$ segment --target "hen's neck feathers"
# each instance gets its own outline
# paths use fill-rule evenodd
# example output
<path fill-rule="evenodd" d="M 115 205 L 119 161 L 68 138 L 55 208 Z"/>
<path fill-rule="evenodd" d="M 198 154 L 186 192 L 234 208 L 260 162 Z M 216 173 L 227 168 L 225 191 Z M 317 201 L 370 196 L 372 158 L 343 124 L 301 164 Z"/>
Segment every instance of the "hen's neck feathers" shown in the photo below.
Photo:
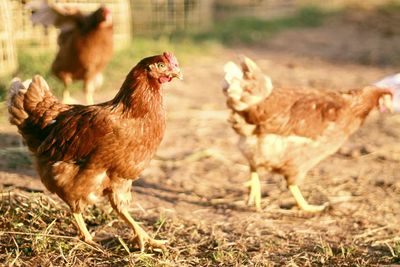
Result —
<path fill-rule="evenodd" d="M 379 102 L 379 98 L 386 94 L 391 94 L 391 90 L 377 87 L 370 86 L 372 87 L 366 87 L 361 90 L 356 90 L 349 92 L 353 97 L 352 106 L 353 114 L 363 119 L 370 113 L 372 109 L 378 107 Z"/>
<path fill-rule="evenodd" d="M 149 77 L 143 67 L 137 66 L 129 73 L 120 90 L 111 102 L 112 106 L 116 108 L 121 108 L 122 113 L 129 117 L 135 118 L 144 116 L 150 112 L 155 111 L 162 107 L 163 102 L 160 83 L 155 79 Z"/>

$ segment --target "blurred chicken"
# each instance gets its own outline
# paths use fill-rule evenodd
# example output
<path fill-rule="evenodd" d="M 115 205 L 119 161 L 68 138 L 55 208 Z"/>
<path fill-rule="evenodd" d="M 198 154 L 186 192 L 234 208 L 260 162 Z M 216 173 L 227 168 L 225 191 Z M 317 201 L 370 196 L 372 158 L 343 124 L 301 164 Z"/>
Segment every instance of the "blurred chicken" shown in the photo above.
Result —
<path fill-rule="evenodd" d="M 49 191 L 55 193 L 69 205 L 75 218 L 81 234 L 86 242 L 93 243 L 91 234 L 87 230 L 81 213 L 88 204 L 96 203 L 100 197 L 106 196 L 119 216 L 130 225 L 135 233 L 142 252 L 146 243 L 154 247 L 161 247 L 165 242 L 151 238 L 127 212 L 131 199 L 131 184 L 149 163 L 162 139 L 165 127 L 165 112 L 161 84 L 171 81 L 175 77 L 181 78 L 181 72 L 176 58 L 170 52 L 142 59 L 131 71 L 114 99 L 97 105 L 87 106 L 61 104 L 53 95 L 44 79 L 36 75 L 28 87 L 16 79 L 10 87 L 8 108 L 11 123 L 17 126 L 35 159 L 37 171 L 42 181 Z"/>
<path fill-rule="evenodd" d="M 239 148 L 250 164 L 251 180 L 247 183 L 251 187 L 249 200 L 249 204 L 255 204 L 258 210 L 261 206 L 261 192 L 259 178 L 257 170 L 263 167 L 284 176 L 290 191 L 301 209 L 310 212 L 317 212 L 324 209 L 325 205 L 310 205 L 303 197 L 297 185 L 305 178 L 310 169 L 327 157 L 336 152 L 352 133 L 360 127 L 369 113 L 376 107 L 381 106 L 392 110 L 391 90 L 372 86 L 356 89 L 343 93 L 332 91 L 321 91 L 308 88 L 297 89 L 283 88 L 274 88 L 270 78 L 264 75 L 257 65 L 248 58 L 244 58 L 240 68 L 232 62 L 227 63 L 224 68 L 226 84 L 224 88 L 228 107 L 232 110 L 230 119 L 233 129 L 240 135 Z"/>
<path fill-rule="evenodd" d="M 31 19 L 34 24 L 41 24 L 47 27 L 52 25 L 60 29 L 58 40 L 59 50 L 52 64 L 52 72 L 64 83 L 63 98 L 63 103 L 72 103 L 77 102 L 70 95 L 68 87 L 73 80 L 83 80 L 84 90 L 87 104 L 93 104 L 93 92 L 102 85 L 103 81 L 102 71 L 112 56 L 113 44 L 113 24 L 111 11 L 103 6 L 91 13 L 85 14 L 75 8 L 67 8 L 36 1 L 31 2 L 29 6 L 33 11 Z"/>

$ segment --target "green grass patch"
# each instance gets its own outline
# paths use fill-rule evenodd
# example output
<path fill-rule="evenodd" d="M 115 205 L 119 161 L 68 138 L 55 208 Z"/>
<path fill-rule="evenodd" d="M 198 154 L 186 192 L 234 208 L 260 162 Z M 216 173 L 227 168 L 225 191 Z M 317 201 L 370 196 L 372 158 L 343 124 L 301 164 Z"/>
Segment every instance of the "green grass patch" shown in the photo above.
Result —
<path fill-rule="evenodd" d="M 18 68 L 17 72 L 12 75 L 6 76 L 0 78 L 0 101 L 4 101 L 6 98 L 7 91 L 13 77 L 18 77 L 22 80 L 31 79 L 34 75 L 39 74 L 44 77 L 49 84 L 53 91 L 58 96 L 60 96 L 62 91 L 63 85 L 56 77 L 51 74 L 51 66 L 53 59 L 55 55 L 55 51 L 48 51 L 40 50 L 36 51 L 32 49 L 18 49 Z M 71 90 L 75 90 L 77 86 L 75 84 L 71 86 Z"/>
<path fill-rule="evenodd" d="M 289 29 L 307 27 L 316 27 L 321 25 L 325 18 L 333 14 L 332 12 L 323 11 L 320 8 L 309 6 L 300 9 L 291 16 L 268 20 L 254 17 L 238 17 L 216 22 L 213 26 L 211 30 L 199 33 L 192 33 L 191 38 L 195 41 L 199 42 L 206 41 L 214 41 L 225 45 L 246 44 L 256 43 L 264 40 L 274 34 Z M 183 37 L 187 38 L 187 34 L 178 32 L 172 35 L 174 38 L 178 39 Z"/>
<path fill-rule="evenodd" d="M 105 80 L 104 89 L 117 89 L 122 81 L 128 73 L 142 58 L 157 54 L 161 54 L 166 51 L 169 51 L 174 53 L 182 66 L 189 64 L 193 58 L 206 54 L 211 55 L 217 52 L 220 47 L 216 42 L 205 42 L 197 43 L 189 38 L 180 39 L 178 40 L 166 35 L 151 38 L 141 37 L 135 37 L 133 41 L 127 47 L 116 52 L 107 67 L 104 73 Z"/>
<path fill-rule="evenodd" d="M 400 2 L 398 1 L 391 1 L 387 3 L 378 7 L 378 11 L 380 12 L 391 13 L 396 13 L 400 12 Z"/>

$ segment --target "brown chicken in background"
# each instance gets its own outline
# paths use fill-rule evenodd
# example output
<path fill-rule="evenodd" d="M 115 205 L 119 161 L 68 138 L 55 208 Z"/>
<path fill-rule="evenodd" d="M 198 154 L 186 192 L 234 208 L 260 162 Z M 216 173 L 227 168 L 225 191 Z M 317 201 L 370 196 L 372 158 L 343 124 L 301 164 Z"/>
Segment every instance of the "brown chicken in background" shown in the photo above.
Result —
<path fill-rule="evenodd" d="M 285 177 L 289 189 L 301 209 L 305 211 L 316 212 L 323 210 L 326 205 L 310 205 L 303 197 L 297 185 L 305 178 L 310 169 L 327 157 L 336 152 L 352 133 L 360 127 L 369 113 L 378 106 L 392 108 L 391 96 L 393 92 L 389 89 L 372 86 L 351 90 L 344 93 L 333 91 L 323 91 L 307 88 L 300 89 L 274 88 L 270 78 L 264 75 L 257 65 L 248 58 L 244 58 L 240 69 L 233 61 L 225 65 L 225 78 L 226 84 L 224 88 L 228 107 L 232 110 L 230 119 L 233 129 L 240 135 L 239 148 L 248 161 L 250 166 L 251 180 L 247 183 L 251 187 L 249 199 L 249 204 L 255 204 L 257 209 L 261 209 L 261 191 L 259 177 L 256 170 L 263 167 L 270 171 L 278 173 Z"/>
<path fill-rule="evenodd" d="M 17 126 L 34 157 L 37 171 L 47 189 L 56 194 L 70 206 L 81 234 L 86 242 L 93 243 L 91 234 L 87 230 L 81 213 L 87 205 L 94 203 L 102 196 L 107 196 L 116 213 L 128 223 L 135 233 L 139 245 L 142 252 L 146 243 L 153 247 L 161 247 L 165 242 L 151 238 L 127 212 L 131 199 L 131 182 L 136 179 L 152 158 L 164 135 L 165 123 L 165 113 L 161 84 L 171 81 L 175 77 L 181 78 L 180 68 L 174 55 L 170 53 L 144 58 L 131 70 L 117 95 L 110 101 L 90 106 L 62 104 L 54 97 L 44 79 L 39 76 L 35 76 L 27 89 L 19 80 L 14 81 L 10 87 L 8 108 L 11 123 Z"/>
<path fill-rule="evenodd" d="M 47 27 L 52 25 L 60 29 L 58 41 L 59 50 L 52 64 L 52 72 L 64 83 L 63 98 L 63 103 L 70 103 L 77 102 L 70 95 L 68 88 L 69 84 L 74 80 L 83 80 L 84 90 L 87 104 L 93 104 L 93 92 L 102 85 L 103 79 L 102 72 L 112 55 L 113 47 L 113 24 L 111 11 L 103 6 L 91 13 L 85 14 L 75 8 L 64 8 L 60 6 L 47 4 L 46 2 L 31 2 L 30 6 L 33 12 L 31 19 L 34 24 L 41 24 Z"/>

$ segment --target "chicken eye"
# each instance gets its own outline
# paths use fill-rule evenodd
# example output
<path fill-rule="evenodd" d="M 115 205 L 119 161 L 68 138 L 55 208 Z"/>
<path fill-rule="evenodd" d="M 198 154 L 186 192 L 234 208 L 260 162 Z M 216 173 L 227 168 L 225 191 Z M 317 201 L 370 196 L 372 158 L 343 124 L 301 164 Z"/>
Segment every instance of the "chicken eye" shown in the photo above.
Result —
<path fill-rule="evenodd" d="M 165 69 L 165 67 L 166 67 L 164 63 L 158 63 L 158 68 L 161 69 Z"/>

